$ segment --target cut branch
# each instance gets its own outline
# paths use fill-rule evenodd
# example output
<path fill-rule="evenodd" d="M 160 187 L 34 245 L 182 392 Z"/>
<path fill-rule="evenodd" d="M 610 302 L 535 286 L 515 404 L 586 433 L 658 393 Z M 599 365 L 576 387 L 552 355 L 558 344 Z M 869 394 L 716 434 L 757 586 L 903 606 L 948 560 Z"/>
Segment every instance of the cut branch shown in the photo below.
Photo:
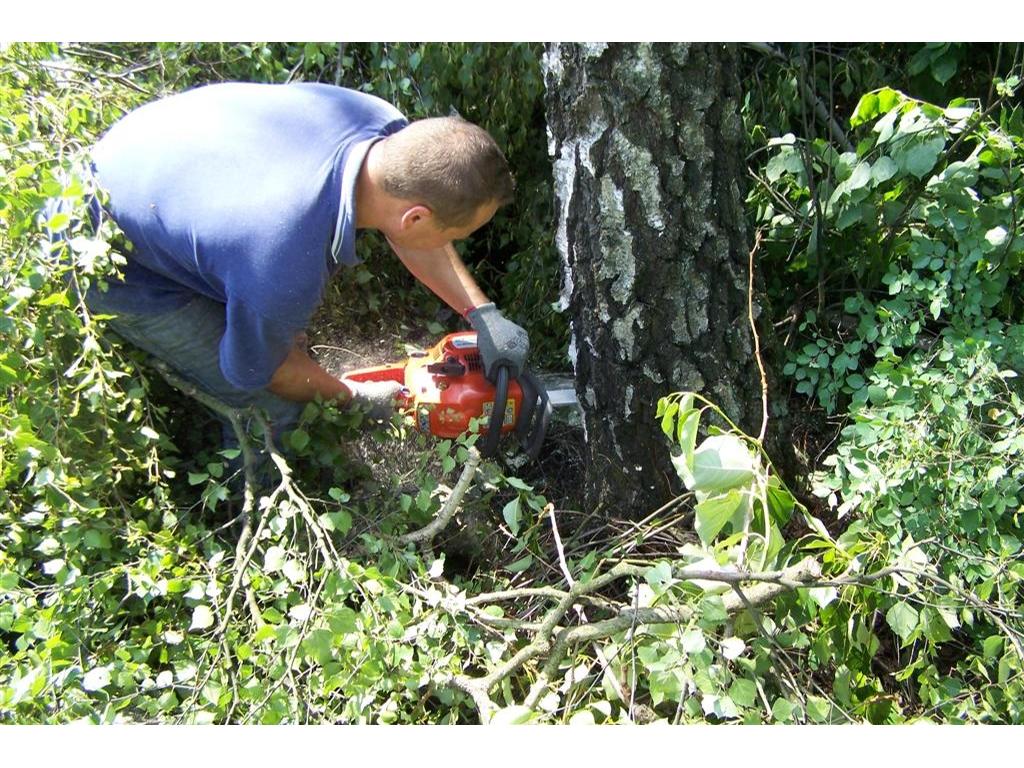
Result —
<path fill-rule="evenodd" d="M 545 685 L 552 680 L 571 647 L 583 643 L 595 643 L 638 625 L 661 624 L 686 624 L 694 617 L 693 608 L 686 606 L 633 608 L 623 606 L 616 617 L 576 627 L 559 627 L 569 609 L 582 597 L 600 591 L 613 582 L 624 577 L 643 576 L 648 569 L 620 562 L 608 572 L 585 582 L 576 582 L 548 613 L 534 639 L 506 662 L 484 677 L 472 678 L 456 674 L 446 684 L 470 694 L 477 708 L 481 722 L 487 723 L 496 707 L 490 697 L 490 691 L 504 679 L 532 661 L 547 657 L 544 667 L 525 703 L 532 708 L 539 699 Z M 691 568 L 679 568 L 675 575 L 682 580 L 712 580 L 736 585 L 736 594 L 723 596 L 726 612 L 736 613 L 744 609 L 747 603 L 756 605 L 769 601 L 783 592 L 808 585 L 821 575 L 820 565 L 812 558 L 807 558 L 783 571 L 753 574 L 737 570 L 715 570 Z M 749 581 L 759 582 L 741 592 L 739 585 Z"/>
<path fill-rule="evenodd" d="M 456 485 L 433 521 L 425 527 L 399 537 L 396 541 L 401 545 L 415 543 L 430 542 L 433 538 L 447 527 L 458 508 L 474 477 L 481 460 L 481 456 L 475 447 L 471 447 L 464 469 Z"/>

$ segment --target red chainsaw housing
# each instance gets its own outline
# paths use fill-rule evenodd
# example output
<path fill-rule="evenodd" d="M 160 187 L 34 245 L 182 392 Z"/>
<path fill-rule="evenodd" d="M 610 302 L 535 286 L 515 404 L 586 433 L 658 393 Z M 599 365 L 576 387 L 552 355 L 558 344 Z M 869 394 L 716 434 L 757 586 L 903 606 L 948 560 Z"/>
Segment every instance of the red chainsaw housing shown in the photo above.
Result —
<path fill-rule="evenodd" d="M 477 344 L 476 332 L 451 333 L 426 352 L 411 356 L 403 363 L 364 368 L 345 373 L 343 378 L 355 381 L 397 381 L 405 386 L 403 409 L 412 412 L 418 429 L 441 438 L 455 438 L 468 430 L 472 419 L 483 417 L 479 430 L 484 433 L 494 405 L 495 387 L 485 377 Z M 516 381 L 510 381 L 501 433 L 514 431 L 522 405 L 522 389 Z"/>

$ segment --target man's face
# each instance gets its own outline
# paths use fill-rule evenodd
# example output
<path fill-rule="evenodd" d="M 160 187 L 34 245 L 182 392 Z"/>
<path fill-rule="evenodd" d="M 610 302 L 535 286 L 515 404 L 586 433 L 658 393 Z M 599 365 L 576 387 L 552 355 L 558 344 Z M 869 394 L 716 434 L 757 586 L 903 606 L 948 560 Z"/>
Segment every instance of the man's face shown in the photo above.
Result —
<path fill-rule="evenodd" d="M 414 250 L 429 250 L 441 248 L 453 241 L 464 239 L 491 220 L 496 212 L 498 205 L 492 202 L 480 207 L 469 224 L 457 227 L 439 227 L 433 215 L 421 216 L 407 223 L 396 232 L 388 234 L 388 239 L 395 245 Z"/>

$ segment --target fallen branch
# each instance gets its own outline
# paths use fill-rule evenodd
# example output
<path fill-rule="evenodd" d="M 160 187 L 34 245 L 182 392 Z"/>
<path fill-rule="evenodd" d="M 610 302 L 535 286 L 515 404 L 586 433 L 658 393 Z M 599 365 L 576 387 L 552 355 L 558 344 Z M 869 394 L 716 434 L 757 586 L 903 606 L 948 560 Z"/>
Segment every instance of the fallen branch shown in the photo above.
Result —
<path fill-rule="evenodd" d="M 618 563 L 609 572 L 585 582 L 577 582 L 559 598 L 557 605 L 549 610 L 533 640 L 506 662 L 484 677 L 472 678 L 456 674 L 446 684 L 471 695 L 482 723 L 487 723 L 497 708 L 490 698 L 490 691 L 506 678 L 533 660 L 548 657 L 545 664 L 525 703 L 529 707 L 535 707 L 546 685 L 552 681 L 571 646 L 598 642 L 637 625 L 688 623 L 695 615 L 690 606 L 658 607 L 622 607 L 616 617 L 576 627 L 560 627 L 561 623 L 569 609 L 582 597 L 599 591 L 620 578 L 642 577 L 648 569 L 625 563 Z M 812 585 L 821 574 L 820 565 L 811 557 L 782 571 L 754 574 L 736 570 L 687 568 L 678 569 L 674 575 L 681 580 L 703 580 L 716 581 L 736 585 L 736 594 L 725 595 L 722 600 L 728 613 L 737 613 L 745 608 L 745 604 L 757 605 L 768 601 L 785 591 Z M 750 581 L 759 582 L 741 591 L 740 584 Z"/>
<path fill-rule="evenodd" d="M 433 538 L 447 527 L 458 508 L 474 477 L 481 460 L 480 452 L 474 447 L 470 447 L 467 461 L 458 481 L 433 521 L 423 528 L 398 537 L 397 543 L 402 546 L 412 543 L 430 542 Z"/>
<path fill-rule="evenodd" d="M 223 635 L 232 616 L 234 600 L 241 586 L 245 571 L 256 551 L 256 543 L 253 539 L 252 514 L 255 503 L 256 473 L 257 460 L 242 421 L 242 415 L 246 410 L 232 407 L 215 397 L 203 391 L 174 372 L 167 364 L 155 357 L 149 357 L 148 362 L 167 382 L 187 396 L 197 401 L 224 418 L 231 424 L 243 456 L 243 470 L 244 482 L 242 511 L 239 517 L 242 527 L 236 544 L 232 583 L 222 611 L 222 618 L 215 634 Z M 248 599 L 247 603 L 257 625 L 262 624 L 262 618 L 256 608 L 254 600 Z M 262 531 L 262 519 L 257 535 Z"/>

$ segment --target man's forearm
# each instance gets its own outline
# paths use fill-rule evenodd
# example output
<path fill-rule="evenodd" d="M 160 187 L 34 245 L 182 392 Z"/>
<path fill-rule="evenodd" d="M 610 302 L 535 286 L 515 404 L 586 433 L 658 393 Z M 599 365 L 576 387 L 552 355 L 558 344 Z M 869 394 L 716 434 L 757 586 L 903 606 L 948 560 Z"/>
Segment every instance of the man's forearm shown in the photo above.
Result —
<path fill-rule="evenodd" d="M 392 243 L 393 249 L 407 269 L 421 282 L 451 307 L 461 314 L 465 314 L 468 310 L 490 301 L 478 286 L 452 245 L 430 250 L 413 250 L 397 247 Z"/>
<path fill-rule="evenodd" d="M 267 390 L 284 399 L 299 402 L 313 401 L 318 393 L 323 400 L 347 401 L 352 395 L 344 383 L 330 374 L 309 357 L 300 347 L 294 346 L 285 361 L 275 372 Z"/>

